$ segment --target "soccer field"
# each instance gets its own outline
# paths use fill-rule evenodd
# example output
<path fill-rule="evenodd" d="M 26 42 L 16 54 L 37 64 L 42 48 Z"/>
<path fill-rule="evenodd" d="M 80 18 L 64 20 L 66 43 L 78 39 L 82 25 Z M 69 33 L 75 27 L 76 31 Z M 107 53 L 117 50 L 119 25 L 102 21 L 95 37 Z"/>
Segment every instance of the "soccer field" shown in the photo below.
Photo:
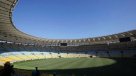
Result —
<path fill-rule="evenodd" d="M 39 70 L 57 70 L 64 69 L 62 70 L 69 69 L 78 69 L 87 68 L 98 67 L 110 65 L 115 64 L 113 63 L 117 62 L 111 59 L 105 58 L 56 58 L 52 59 L 47 59 L 31 60 L 27 61 L 15 62 L 14 65 L 15 68 L 23 69 L 32 70 L 36 68 L 34 67 L 38 67 Z"/>
<path fill-rule="evenodd" d="M 22 72 L 26 74 L 30 74 L 31 74 L 31 70 L 35 69 L 35 67 L 38 67 L 41 73 L 44 74 L 57 74 L 57 76 L 88 76 L 136 76 L 136 59 L 134 58 L 55 58 L 57 59 L 53 58 L 55 59 L 45 59 L 33 60 L 17 62 L 13 63 L 15 70 L 22 74 Z M 42 75 L 45 76 L 47 75 Z M 31 75 L 27 75 L 29 76 Z"/>

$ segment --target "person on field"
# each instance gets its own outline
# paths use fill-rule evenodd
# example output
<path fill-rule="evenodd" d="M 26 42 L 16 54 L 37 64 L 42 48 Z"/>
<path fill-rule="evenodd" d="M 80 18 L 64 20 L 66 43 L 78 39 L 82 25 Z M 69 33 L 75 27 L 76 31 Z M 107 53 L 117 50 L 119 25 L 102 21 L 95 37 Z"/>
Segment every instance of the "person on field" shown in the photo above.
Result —
<path fill-rule="evenodd" d="M 32 76 L 40 76 L 40 71 L 39 73 L 38 67 L 35 67 L 35 70 L 32 71 Z"/>

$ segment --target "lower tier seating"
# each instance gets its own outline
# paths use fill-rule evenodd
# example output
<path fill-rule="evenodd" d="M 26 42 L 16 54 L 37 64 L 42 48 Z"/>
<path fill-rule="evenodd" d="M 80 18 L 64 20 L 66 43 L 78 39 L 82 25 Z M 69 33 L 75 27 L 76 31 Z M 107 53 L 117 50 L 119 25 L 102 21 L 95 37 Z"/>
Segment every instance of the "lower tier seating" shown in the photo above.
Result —
<path fill-rule="evenodd" d="M 71 53 L 73 52 L 69 53 L 63 52 L 62 53 L 58 52 L 60 53 L 54 52 L 42 52 L 36 51 L 38 52 L 34 51 L 30 51 L 32 52 L 27 51 L 13 52 L 6 52 L 2 53 L 1 51 L 0 56 L 0 64 L 2 64 L 8 61 L 13 62 L 21 61 L 30 60 L 38 59 L 53 58 L 69 58 L 84 57 L 132 57 L 136 55 L 136 51 L 135 50 L 123 51 L 118 51 L 115 50 L 111 51 L 95 51 L 79 52 L 76 53 L 76 52 Z"/>

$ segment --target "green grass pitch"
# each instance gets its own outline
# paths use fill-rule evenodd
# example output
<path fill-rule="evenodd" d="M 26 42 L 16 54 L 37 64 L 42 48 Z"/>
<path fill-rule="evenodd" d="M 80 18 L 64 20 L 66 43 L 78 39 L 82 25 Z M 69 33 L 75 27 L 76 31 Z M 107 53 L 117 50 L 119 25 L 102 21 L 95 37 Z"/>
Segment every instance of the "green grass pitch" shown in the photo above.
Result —
<path fill-rule="evenodd" d="M 34 67 L 38 67 L 39 70 L 58 70 L 73 69 L 77 69 L 88 68 L 99 67 L 104 66 L 111 65 L 117 62 L 111 59 L 105 58 L 52 58 L 54 59 L 49 58 L 51 59 L 47 59 L 31 60 L 27 61 L 15 62 L 14 65 L 15 68 L 23 69 L 32 70 L 36 68 Z"/>
<path fill-rule="evenodd" d="M 55 58 L 57 59 L 53 58 L 55 59 L 46 59 L 32 60 L 17 62 L 13 63 L 15 69 L 20 72 L 20 71 L 26 74 L 31 74 L 31 71 L 37 67 L 39 67 L 38 68 L 42 74 L 52 74 L 56 73 L 57 74 L 56 76 L 87 76 L 136 76 L 136 58 Z M 30 76 L 32 75 L 27 75 Z"/>

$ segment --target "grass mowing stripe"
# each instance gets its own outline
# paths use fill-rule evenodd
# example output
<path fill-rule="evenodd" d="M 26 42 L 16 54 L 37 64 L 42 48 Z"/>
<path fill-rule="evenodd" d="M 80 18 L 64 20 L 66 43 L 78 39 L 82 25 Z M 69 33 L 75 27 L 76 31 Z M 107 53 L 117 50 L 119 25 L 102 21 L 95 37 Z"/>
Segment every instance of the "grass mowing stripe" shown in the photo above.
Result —
<path fill-rule="evenodd" d="M 62 64 L 62 62 L 66 62 L 64 61 L 66 60 L 62 59 L 57 60 L 59 59 L 54 59 L 54 61 L 50 64 L 47 66 L 46 64 L 46 69 L 50 68 L 54 69 L 55 66 Z M 59 61 L 59 62 L 58 63 L 58 61 Z M 56 62 L 57 62 L 57 63 L 56 64 Z"/>
<path fill-rule="evenodd" d="M 71 69 L 75 69 L 79 67 L 80 65 L 78 64 L 81 64 L 82 60 L 83 59 L 77 58 L 75 61 L 65 66 L 65 68 Z"/>
<path fill-rule="evenodd" d="M 85 59 L 82 59 L 82 62 L 78 64 L 80 65 L 79 68 L 88 68 L 89 64 L 88 64 L 91 59 L 89 58 Z M 82 64 L 81 65 L 81 63 L 82 63 Z"/>
<path fill-rule="evenodd" d="M 66 59 L 65 61 L 61 63 L 54 66 L 54 68 L 59 69 L 72 69 L 70 68 L 69 68 L 70 64 L 76 62 L 78 60 L 76 59 L 68 60 Z M 67 66 L 68 66 L 69 67 L 67 67 Z"/>

